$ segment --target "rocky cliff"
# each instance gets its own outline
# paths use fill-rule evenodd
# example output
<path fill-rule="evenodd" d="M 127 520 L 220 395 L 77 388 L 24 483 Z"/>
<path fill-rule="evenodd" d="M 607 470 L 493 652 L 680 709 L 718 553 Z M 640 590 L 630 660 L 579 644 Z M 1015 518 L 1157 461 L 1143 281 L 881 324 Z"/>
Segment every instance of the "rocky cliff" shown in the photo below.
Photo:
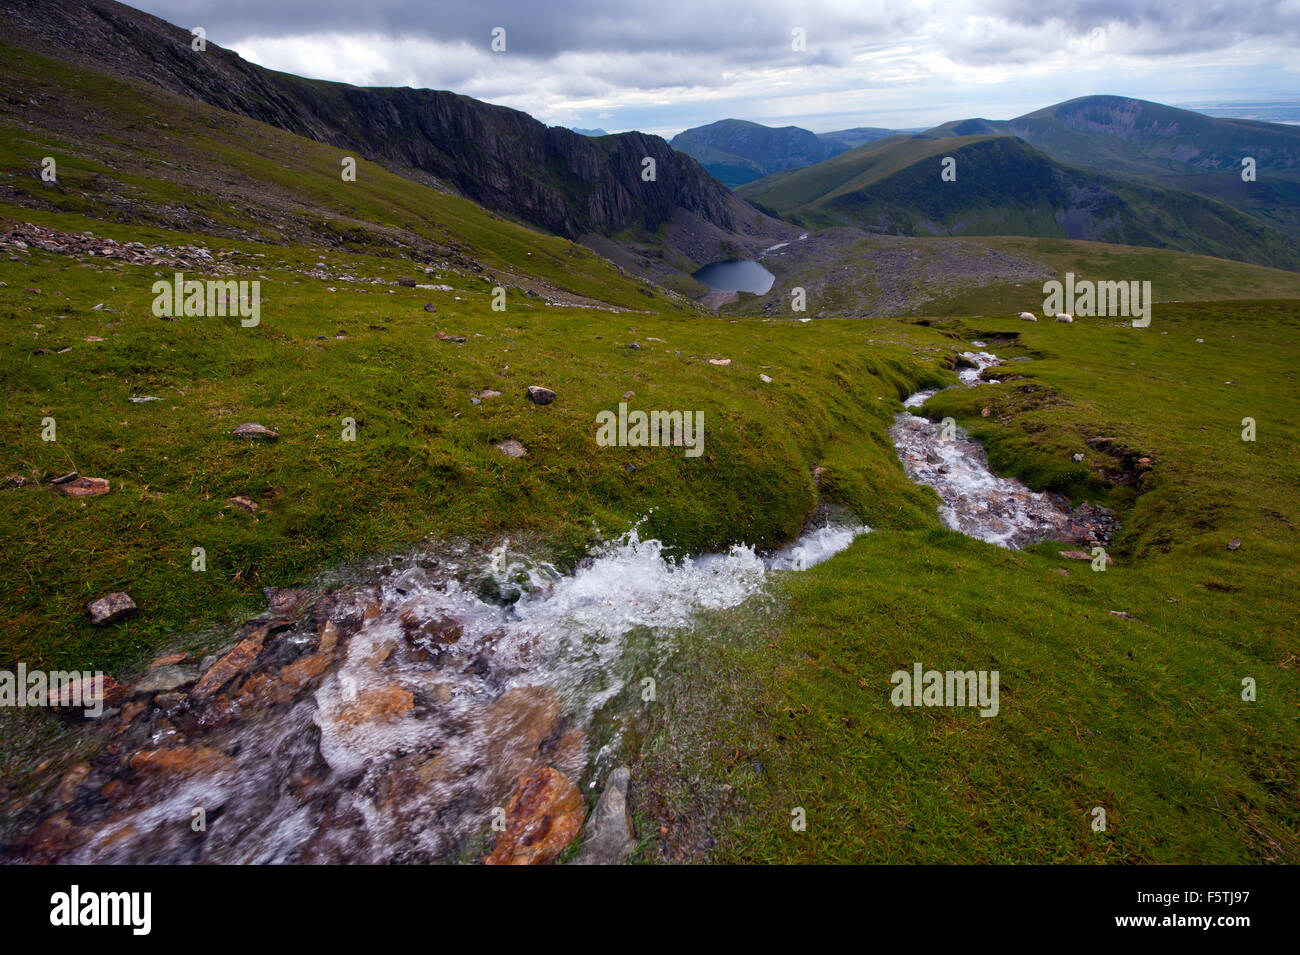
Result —
<path fill-rule="evenodd" d="M 566 237 L 609 236 L 638 227 L 652 232 L 683 214 L 726 233 L 769 233 L 781 228 L 731 194 L 690 157 L 672 150 L 662 138 L 633 132 L 595 139 L 543 124 L 524 113 L 449 92 L 403 88 L 366 88 L 301 78 L 261 68 L 210 42 L 202 52 L 192 50 L 190 32 L 111 0 L 0 0 L 0 40 L 140 80 L 315 140 L 346 149 L 417 181 L 434 182 L 496 211 Z M 655 159 L 655 181 L 642 180 L 643 158 Z"/>

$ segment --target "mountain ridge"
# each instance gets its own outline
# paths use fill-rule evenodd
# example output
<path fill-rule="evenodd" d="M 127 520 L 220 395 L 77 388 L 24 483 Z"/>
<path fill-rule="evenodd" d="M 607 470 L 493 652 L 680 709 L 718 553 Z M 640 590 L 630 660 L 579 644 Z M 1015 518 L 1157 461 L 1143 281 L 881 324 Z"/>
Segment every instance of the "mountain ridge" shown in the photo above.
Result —
<path fill-rule="evenodd" d="M 690 157 L 672 150 L 662 138 L 636 132 L 591 138 L 562 127 L 549 127 L 522 112 L 446 91 L 359 87 L 279 73 L 251 63 L 210 42 L 202 53 L 190 49 L 191 35 L 158 18 L 110 0 L 40 3 L 29 0 L 2 0 L 0 37 L 22 46 L 158 85 L 164 89 L 332 146 L 347 149 L 415 181 L 452 191 L 488 208 L 569 239 L 639 230 L 652 234 L 682 214 L 727 233 L 779 232 L 781 227 L 731 194 Z M 645 159 L 654 159 L 655 179 L 641 178 Z"/>

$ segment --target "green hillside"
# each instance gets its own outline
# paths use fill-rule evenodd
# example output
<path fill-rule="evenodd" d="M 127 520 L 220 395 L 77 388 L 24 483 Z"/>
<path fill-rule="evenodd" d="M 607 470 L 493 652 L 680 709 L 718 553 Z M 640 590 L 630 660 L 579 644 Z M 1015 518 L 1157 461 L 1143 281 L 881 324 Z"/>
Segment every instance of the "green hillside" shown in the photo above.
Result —
<path fill-rule="evenodd" d="M 857 226 L 872 232 L 902 235 L 1015 235 L 1071 238 L 1168 248 L 1290 269 L 1300 268 L 1300 255 L 1283 232 L 1226 205 L 1196 195 L 1092 173 L 1053 161 L 1016 137 L 979 135 L 940 139 L 918 136 L 874 142 L 827 161 L 744 186 L 739 193 L 761 208 L 805 227 Z M 955 160 L 955 181 L 941 180 L 941 163 L 946 156 Z"/>

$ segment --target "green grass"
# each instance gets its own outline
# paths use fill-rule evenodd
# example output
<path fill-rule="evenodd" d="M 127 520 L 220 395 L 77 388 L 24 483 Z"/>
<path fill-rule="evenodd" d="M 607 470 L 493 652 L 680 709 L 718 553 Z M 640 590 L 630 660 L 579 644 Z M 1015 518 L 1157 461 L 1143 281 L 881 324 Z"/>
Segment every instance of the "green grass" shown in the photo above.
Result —
<path fill-rule="evenodd" d="M 947 531 L 878 529 L 834 561 L 788 579 L 779 611 L 714 621 L 653 710 L 639 777 L 655 781 L 660 818 L 689 833 L 691 805 L 733 787 L 712 820 L 710 860 L 725 862 L 1295 862 L 1300 859 L 1300 811 L 1294 755 L 1300 724 L 1294 603 L 1297 478 L 1296 303 L 1253 303 L 1162 308 L 1148 330 L 1092 325 L 1035 327 L 999 353 L 1042 356 L 1014 367 L 1028 379 L 937 395 L 925 410 L 932 417 L 952 414 L 988 445 L 995 468 L 1047 485 L 1086 487 L 1090 469 L 1109 465 L 1083 439 L 1105 433 L 1152 457 L 1155 466 L 1138 490 L 1093 495 L 1123 506 L 1125 528 L 1105 573 L 1059 557 L 1051 544 L 1012 554 Z M 999 670 L 1002 712 L 987 720 L 970 710 L 892 707 L 889 676 L 918 662 L 938 670 Z M 806 833 L 792 832 L 789 811 L 799 805 L 809 813 Z M 1022 328 L 955 323 L 964 336 Z M 1093 832 L 1088 824 L 1096 805 L 1108 811 L 1107 832 Z M 1257 419 L 1258 441 L 1241 441 L 1241 418 Z M 1245 676 L 1259 684 L 1255 703 L 1241 700 Z"/>

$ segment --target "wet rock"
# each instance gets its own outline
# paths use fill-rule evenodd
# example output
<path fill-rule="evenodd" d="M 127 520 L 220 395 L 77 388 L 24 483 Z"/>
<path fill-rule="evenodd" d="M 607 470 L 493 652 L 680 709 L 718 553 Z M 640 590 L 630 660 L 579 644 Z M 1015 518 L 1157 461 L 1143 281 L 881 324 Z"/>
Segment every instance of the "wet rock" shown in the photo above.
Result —
<path fill-rule="evenodd" d="M 192 666 L 169 665 L 153 669 L 140 681 L 134 687 L 135 692 L 139 694 L 174 691 L 196 682 L 199 676 L 199 668 Z"/>
<path fill-rule="evenodd" d="M 32 835 L 26 846 L 27 860 L 38 864 L 56 862 L 64 855 L 89 841 L 95 832 L 91 829 L 83 828 L 73 824 L 67 812 L 58 812 L 46 819 Z"/>
<path fill-rule="evenodd" d="M 139 751 L 130 757 L 128 764 L 131 769 L 139 773 L 152 773 L 170 775 L 187 775 L 197 773 L 212 773 L 226 769 L 233 764 L 233 759 L 210 747 L 199 745 Z"/>
<path fill-rule="evenodd" d="M 425 617 L 418 607 L 412 606 L 399 610 L 398 617 L 408 641 L 430 641 L 437 644 L 451 644 L 456 642 L 463 636 L 463 626 L 455 619 L 438 614 Z"/>
<path fill-rule="evenodd" d="M 523 445 L 514 438 L 493 443 L 494 448 L 508 457 L 514 459 L 524 456 L 527 452 Z"/>
<path fill-rule="evenodd" d="M 548 762 L 572 778 L 579 778 L 587 767 L 588 744 L 585 732 L 579 727 L 575 726 L 564 732 L 556 741 L 553 747 L 545 753 Z"/>
<path fill-rule="evenodd" d="M 294 616 L 302 609 L 310 597 L 308 591 L 298 588 L 287 588 L 265 587 L 263 593 L 268 602 L 269 608 L 273 614 L 284 616 Z"/>
<path fill-rule="evenodd" d="M 85 783 L 91 772 L 91 767 L 89 763 L 84 761 L 76 764 L 65 773 L 50 798 L 50 803 L 53 807 L 62 808 L 72 802 L 75 797 L 78 787 Z"/>
<path fill-rule="evenodd" d="M 577 787 L 568 777 L 551 767 L 542 767 L 520 778 L 518 787 L 506 806 L 506 830 L 501 834 L 493 851 L 484 861 L 490 865 L 536 865 L 549 863 L 574 839 L 582 828 L 584 802 Z"/>
<path fill-rule="evenodd" d="M 170 654 L 157 658 L 150 663 L 148 668 L 151 670 L 161 667 L 170 666 L 181 662 L 187 658 L 188 654 L 183 651 L 178 653 Z"/>
<path fill-rule="evenodd" d="M 510 689 L 489 706 L 486 713 L 474 717 L 475 727 L 470 731 L 472 738 L 482 741 L 471 750 L 453 747 L 442 752 L 422 765 L 418 773 L 421 785 L 457 785 L 470 775 L 477 775 L 483 791 L 504 795 L 511 791 L 518 779 L 547 763 L 562 761 L 558 743 L 549 754 L 543 755 L 544 744 L 556 738 L 560 723 L 561 703 L 557 694 L 549 688 L 538 686 L 525 686 Z M 491 754 L 491 759 L 484 763 L 483 754 Z"/>
<path fill-rule="evenodd" d="M 340 636 L 340 632 L 336 624 L 332 621 L 326 621 L 320 629 L 320 640 L 318 648 L 318 653 L 323 654 L 332 654 L 336 648 L 338 640 Z"/>
<path fill-rule="evenodd" d="M 612 772 L 597 804 L 586 824 L 582 848 L 572 864 L 579 865 L 617 865 L 625 861 L 636 845 L 634 829 L 627 801 L 630 771 L 627 767 L 619 767 Z"/>
<path fill-rule="evenodd" d="M 234 429 L 231 434 L 238 437 L 252 439 L 276 440 L 280 437 L 278 433 L 257 423 L 244 423 Z"/>
<path fill-rule="evenodd" d="M 127 698 L 130 692 L 128 688 L 117 682 L 112 676 L 104 676 L 73 680 L 61 688 L 59 693 L 51 692 L 48 698 L 49 705 L 54 708 L 85 709 L 89 701 L 98 696 L 105 707 L 115 706 Z"/>
<path fill-rule="evenodd" d="M 133 700 L 125 703 L 122 707 L 120 715 L 119 726 L 116 732 L 121 733 L 131 725 L 135 720 L 148 707 L 145 702 L 137 700 Z"/>
<path fill-rule="evenodd" d="M 203 675 L 190 695 L 196 700 L 202 700 L 211 696 L 237 676 L 248 670 L 255 662 L 262 649 L 267 631 L 263 629 L 254 632 L 251 636 L 239 642 L 236 647 L 216 662 Z"/>
<path fill-rule="evenodd" d="M 320 652 L 304 656 L 282 668 L 278 673 L 257 674 L 247 681 L 235 698 L 240 705 L 248 707 L 287 703 L 312 680 L 324 673 L 331 664 L 333 655 L 329 653 Z"/>
<path fill-rule="evenodd" d="M 134 615 L 138 612 L 138 608 L 130 596 L 123 592 L 114 592 L 97 599 L 87 605 L 93 625 L 102 626 L 118 622 Z"/>
<path fill-rule="evenodd" d="M 109 482 L 105 479 L 79 476 L 74 473 L 73 477 L 56 484 L 57 489 L 62 493 L 70 497 L 80 498 L 104 494 L 109 492 L 110 488 Z"/>
<path fill-rule="evenodd" d="M 544 387 L 536 385 L 530 385 L 527 389 L 526 395 L 529 400 L 538 405 L 544 406 L 550 404 L 556 399 L 557 395 L 554 391 Z"/>
<path fill-rule="evenodd" d="M 360 691 L 351 703 L 333 714 L 334 721 L 345 727 L 354 728 L 362 724 L 390 721 L 407 713 L 414 707 L 414 695 L 409 691 L 395 684 Z"/>

